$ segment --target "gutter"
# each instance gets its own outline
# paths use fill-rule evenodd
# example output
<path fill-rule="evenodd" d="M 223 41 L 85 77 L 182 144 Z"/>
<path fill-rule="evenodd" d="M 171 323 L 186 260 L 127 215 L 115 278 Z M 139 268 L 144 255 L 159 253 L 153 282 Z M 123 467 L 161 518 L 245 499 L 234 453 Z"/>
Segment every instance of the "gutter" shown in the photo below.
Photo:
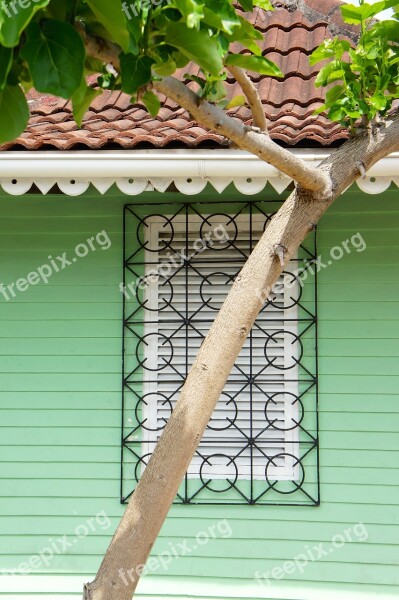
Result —
<path fill-rule="evenodd" d="M 0 183 L 7 192 L 11 183 L 23 184 L 40 181 L 64 182 L 69 184 L 72 180 L 77 183 L 101 181 L 105 185 L 108 181 L 110 185 L 119 180 L 151 181 L 155 179 L 184 182 L 186 186 L 192 179 L 199 183 L 227 181 L 244 184 L 256 179 L 258 186 L 263 181 L 279 181 L 288 185 L 291 180 L 271 165 L 244 151 L 219 149 L 210 150 L 176 149 L 152 150 L 85 151 L 69 151 L 65 152 L 53 151 L 22 151 L 0 152 Z M 373 178 L 389 178 L 399 184 L 399 152 L 395 152 L 374 165 L 367 174 L 368 183 L 374 183 Z M 293 149 L 291 153 L 316 166 L 331 155 L 332 149 Z M 359 187 L 364 188 L 359 179 Z"/>

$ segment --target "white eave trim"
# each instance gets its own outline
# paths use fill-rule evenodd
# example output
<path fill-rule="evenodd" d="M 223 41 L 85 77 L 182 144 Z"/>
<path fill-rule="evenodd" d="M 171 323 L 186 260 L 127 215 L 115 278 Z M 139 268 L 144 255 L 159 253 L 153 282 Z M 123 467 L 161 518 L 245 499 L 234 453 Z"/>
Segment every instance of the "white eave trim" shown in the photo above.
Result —
<path fill-rule="evenodd" d="M 174 150 L 159 150 L 84 151 L 12 152 L 0 152 L 0 186 L 9 194 L 20 195 L 29 191 L 34 182 L 44 195 L 57 183 L 61 190 L 67 195 L 79 195 L 85 192 L 91 184 L 103 195 L 114 183 L 126 195 L 136 195 L 148 190 L 165 191 L 173 182 L 180 192 L 188 195 L 199 194 L 209 183 L 220 193 L 232 182 L 241 193 L 250 194 L 260 193 L 269 182 L 280 195 L 291 184 L 291 179 L 272 166 L 246 152 L 235 150 L 192 150 L 188 149 Z M 360 189 L 367 193 L 378 194 L 388 189 L 392 182 L 399 186 L 399 153 L 393 153 L 372 167 L 365 178 L 360 178 L 357 182 Z M 307 149 L 295 149 L 291 152 L 316 166 L 331 154 L 331 150 Z"/>

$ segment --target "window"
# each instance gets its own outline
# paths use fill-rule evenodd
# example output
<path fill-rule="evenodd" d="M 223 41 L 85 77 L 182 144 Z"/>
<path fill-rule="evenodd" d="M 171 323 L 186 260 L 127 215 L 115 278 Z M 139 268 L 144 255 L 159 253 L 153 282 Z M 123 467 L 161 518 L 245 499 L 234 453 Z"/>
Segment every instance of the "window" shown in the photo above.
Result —
<path fill-rule="evenodd" d="M 125 486 L 133 487 L 140 477 L 171 413 L 192 362 L 231 285 L 271 218 L 264 202 L 227 206 L 228 211 L 210 211 L 210 207 L 194 205 L 170 206 L 141 215 L 134 206 L 126 207 L 125 232 L 124 337 L 124 409 L 122 499 L 126 498 Z M 316 378 L 308 367 L 312 361 L 308 332 L 315 329 L 315 318 L 307 301 L 303 302 L 298 268 L 304 261 L 297 257 L 283 275 L 272 296 L 260 314 L 231 373 L 210 423 L 189 468 L 177 500 L 183 502 L 282 502 L 300 492 L 299 503 L 318 503 L 318 490 L 305 491 L 305 464 L 317 474 Z M 305 400 L 310 410 L 305 419 Z"/>

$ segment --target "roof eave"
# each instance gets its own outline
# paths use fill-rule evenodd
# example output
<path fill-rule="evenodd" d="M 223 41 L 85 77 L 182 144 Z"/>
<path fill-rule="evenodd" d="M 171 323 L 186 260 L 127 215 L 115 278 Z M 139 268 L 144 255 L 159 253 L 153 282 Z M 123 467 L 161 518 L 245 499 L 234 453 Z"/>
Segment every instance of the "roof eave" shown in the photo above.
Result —
<path fill-rule="evenodd" d="M 249 194 L 259 193 L 268 182 L 281 194 L 292 180 L 271 165 L 244 151 L 229 149 L 200 150 L 180 149 L 158 150 L 82 151 L 52 152 L 48 151 L 6 152 L 0 153 L 0 186 L 8 193 L 15 195 L 26 193 L 34 183 L 45 194 L 56 184 L 68 195 L 78 195 L 84 193 L 91 183 L 103 194 L 115 183 L 124 194 L 135 195 L 147 190 L 165 191 L 172 182 L 183 194 L 198 194 L 210 183 L 219 193 L 232 182 L 242 193 Z M 372 167 L 365 178 L 358 180 L 359 188 L 369 193 L 382 193 L 393 181 L 399 185 L 399 153 L 393 153 Z M 335 150 L 331 149 L 291 149 L 293 154 L 317 166 Z"/>

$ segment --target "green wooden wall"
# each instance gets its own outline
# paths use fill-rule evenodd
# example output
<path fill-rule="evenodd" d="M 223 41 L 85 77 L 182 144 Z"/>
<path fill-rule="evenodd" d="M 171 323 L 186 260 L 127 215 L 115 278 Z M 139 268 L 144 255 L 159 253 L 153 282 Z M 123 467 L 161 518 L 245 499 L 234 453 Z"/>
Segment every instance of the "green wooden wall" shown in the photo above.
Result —
<path fill-rule="evenodd" d="M 352 252 L 319 273 L 319 314 L 321 482 L 321 507 L 173 506 L 152 555 L 167 558 L 167 552 L 180 553 L 164 569 L 156 560 L 152 562 L 155 573 L 144 577 L 139 589 L 147 598 L 191 595 L 200 598 L 285 598 L 305 600 L 346 592 L 352 600 L 360 592 L 396 597 L 399 592 L 399 397 L 399 193 L 396 187 L 380 196 L 365 196 L 355 187 L 335 204 L 319 225 L 319 253 L 327 259 L 331 249 L 359 231 L 368 246 L 364 252 Z M 0 570 L 19 570 L 34 554 L 55 552 L 30 570 L 49 598 L 77 598 L 81 580 L 95 572 L 122 511 L 118 498 L 120 459 L 121 297 L 118 287 L 122 277 L 122 212 L 123 203 L 180 199 L 173 194 L 126 198 L 114 190 L 102 198 L 93 190 L 82 197 L 46 196 L 0 197 L 0 283 L 12 283 L 63 251 L 73 252 L 74 246 L 105 229 L 113 244 L 107 252 L 99 249 L 52 277 L 49 283 L 32 287 L 8 302 L 0 294 Z M 27 599 L 32 589 L 29 577 L 22 588 L 18 578 L 0 577 L 0 597 Z M 306 552 L 309 563 L 283 574 L 271 570 Z M 322 542 L 327 553 L 319 560 L 312 560 L 309 553 Z M 207 543 L 198 543 L 197 533 L 210 531 L 213 525 L 214 537 Z M 331 544 L 350 529 L 352 538 L 339 548 Z M 233 188 L 220 197 L 221 202 L 242 199 Z M 185 539 L 191 551 L 184 557 L 178 549 Z M 268 573 L 269 582 L 255 581 L 255 573 Z M 277 197 L 270 188 L 257 197 Z M 68 546 L 63 549 L 60 539 L 66 534 Z M 203 197 L 213 198 L 217 195 L 209 191 Z"/>

